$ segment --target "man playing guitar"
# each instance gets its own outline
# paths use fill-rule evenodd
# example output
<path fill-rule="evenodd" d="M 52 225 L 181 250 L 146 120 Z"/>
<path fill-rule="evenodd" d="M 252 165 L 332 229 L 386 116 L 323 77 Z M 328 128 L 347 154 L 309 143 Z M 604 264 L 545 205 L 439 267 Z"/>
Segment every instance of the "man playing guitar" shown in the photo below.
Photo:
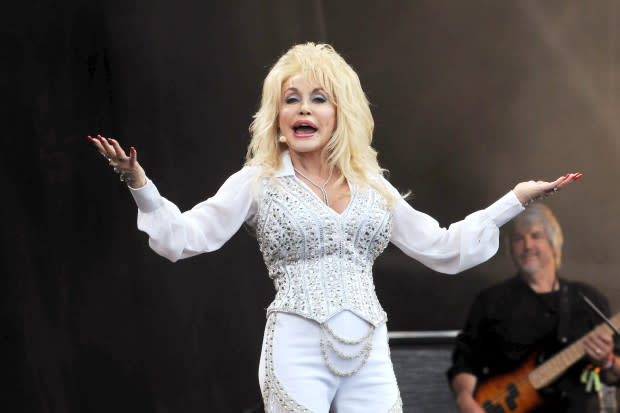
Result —
<path fill-rule="evenodd" d="M 458 336 L 453 356 L 453 363 L 447 374 L 460 413 L 528 413 L 532 412 L 575 413 L 600 412 L 595 384 L 598 379 L 611 385 L 620 381 L 620 361 L 614 354 L 615 347 L 610 328 L 605 325 L 598 327 L 603 321 L 584 300 L 584 295 L 608 316 L 609 308 L 606 298 L 592 287 L 580 282 L 573 282 L 560 278 L 557 271 L 561 263 L 562 231 L 551 211 L 543 204 L 532 204 L 514 220 L 508 229 L 507 240 L 512 258 L 518 269 L 516 276 L 483 291 L 477 296 L 471 309 L 463 332 Z M 534 367 L 561 350 L 559 354 L 543 366 Z"/>

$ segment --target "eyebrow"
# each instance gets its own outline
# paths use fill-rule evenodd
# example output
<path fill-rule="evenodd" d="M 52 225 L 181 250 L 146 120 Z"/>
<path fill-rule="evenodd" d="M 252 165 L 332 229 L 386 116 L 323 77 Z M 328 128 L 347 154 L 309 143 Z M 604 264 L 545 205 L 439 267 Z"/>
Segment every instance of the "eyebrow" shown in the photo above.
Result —
<path fill-rule="evenodd" d="M 295 92 L 299 92 L 299 90 L 297 88 L 293 87 L 289 87 L 289 88 L 285 90 L 285 92 L 289 92 L 290 91 Z M 311 94 L 313 94 L 317 92 L 325 92 L 323 88 L 314 88 L 316 89 L 312 90 Z"/>

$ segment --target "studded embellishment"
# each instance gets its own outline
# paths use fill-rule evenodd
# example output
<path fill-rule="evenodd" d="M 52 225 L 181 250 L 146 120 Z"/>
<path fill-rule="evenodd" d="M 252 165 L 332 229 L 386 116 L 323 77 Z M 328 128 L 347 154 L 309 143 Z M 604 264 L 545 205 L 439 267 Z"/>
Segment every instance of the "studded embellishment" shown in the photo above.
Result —
<path fill-rule="evenodd" d="M 273 358 L 273 344 L 275 327 L 277 314 L 273 314 L 267 321 L 265 344 L 265 380 L 263 388 L 263 397 L 265 412 L 268 413 L 312 413 L 311 411 L 300 404 L 290 397 L 276 376 Z"/>
<path fill-rule="evenodd" d="M 264 382 L 262 388 L 262 394 L 265 413 L 312 413 L 312 411 L 294 400 L 287 392 L 282 384 L 277 377 L 275 369 L 273 354 L 275 330 L 276 322 L 278 314 L 274 313 L 268 317 L 265 333 L 264 348 L 265 371 Z M 335 334 L 331 336 L 341 343 L 361 343 L 367 340 L 371 340 L 375 329 L 371 327 L 368 334 L 357 340 L 345 340 Z M 399 392 L 397 398 L 392 407 L 386 413 L 403 413 L 402 400 Z M 331 335 L 331 328 L 327 333 Z M 321 328 L 325 331 L 325 325 Z"/>
<path fill-rule="evenodd" d="M 394 405 L 389 409 L 387 413 L 403 413 L 403 407 L 402 400 L 399 393 L 397 400 Z"/>
<path fill-rule="evenodd" d="M 258 209 L 256 231 L 259 246 L 276 291 L 276 296 L 267 311 L 268 315 L 277 311 L 294 313 L 321 323 L 343 310 L 350 310 L 373 325 L 378 326 L 386 320 L 386 315 L 376 297 L 372 273 L 372 266 L 375 259 L 386 247 L 391 237 L 392 217 L 384 198 L 371 187 L 353 191 L 349 207 L 340 215 L 326 205 L 308 188 L 295 177 L 264 179 Z"/>

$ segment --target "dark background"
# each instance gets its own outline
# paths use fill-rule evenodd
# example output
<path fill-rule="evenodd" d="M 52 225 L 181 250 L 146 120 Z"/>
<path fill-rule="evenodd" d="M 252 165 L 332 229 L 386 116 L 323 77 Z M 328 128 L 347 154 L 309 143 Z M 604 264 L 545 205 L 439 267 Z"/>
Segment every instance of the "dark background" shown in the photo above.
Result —
<path fill-rule="evenodd" d="M 375 146 L 396 187 L 415 193 L 411 203 L 446 225 L 491 203 L 523 179 L 552 179 L 571 170 L 584 173 L 582 180 L 549 201 L 566 231 L 564 276 L 589 282 L 609 296 L 613 312 L 620 310 L 618 219 L 620 71 L 619 4 L 616 0 L 437 1 L 433 0 L 378 2 L 364 0 L 314 1 L 65 1 L 16 1 L 0 14 L 1 85 L 4 96 L 2 162 L 2 314 L 2 370 L 10 385 L 2 386 L 0 404 L 24 412 L 240 412 L 260 403 L 257 368 L 266 308 L 274 293 L 254 240 L 242 230 L 220 251 L 171 264 L 148 249 L 145 234 L 136 231 L 136 209 L 127 190 L 85 138 L 98 133 L 136 147 L 142 165 L 164 195 L 185 210 L 214 193 L 225 178 L 241 167 L 249 140 L 248 125 L 258 105 L 262 80 L 275 60 L 295 42 L 330 42 L 358 72 L 376 117 Z M 475 292 L 512 274 L 513 269 L 504 253 L 459 277 L 436 275 L 391 246 L 376 264 L 376 286 L 394 330 L 460 329 Z"/>

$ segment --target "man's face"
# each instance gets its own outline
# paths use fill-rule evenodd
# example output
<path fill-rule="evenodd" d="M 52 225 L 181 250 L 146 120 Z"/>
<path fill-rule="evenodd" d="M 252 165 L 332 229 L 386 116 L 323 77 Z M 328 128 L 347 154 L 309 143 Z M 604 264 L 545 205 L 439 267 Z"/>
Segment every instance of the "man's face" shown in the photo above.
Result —
<path fill-rule="evenodd" d="M 521 272 L 528 274 L 533 274 L 543 269 L 551 269 L 555 272 L 555 253 L 548 237 L 542 223 L 518 225 L 515 230 L 510 239 L 511 249 L 511 253 L 513 260 Z"/>

